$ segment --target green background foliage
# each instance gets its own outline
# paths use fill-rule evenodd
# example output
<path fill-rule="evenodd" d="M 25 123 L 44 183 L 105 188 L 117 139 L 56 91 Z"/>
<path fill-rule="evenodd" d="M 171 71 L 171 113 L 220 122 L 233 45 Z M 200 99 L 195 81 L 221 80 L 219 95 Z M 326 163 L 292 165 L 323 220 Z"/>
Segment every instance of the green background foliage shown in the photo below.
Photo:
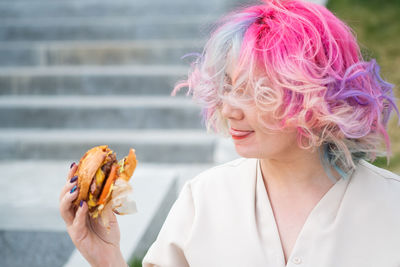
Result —
<path fill-rule="evenodd" d="M 400 95 L 399 84 L 400 86 L 400 0 L 330 0 L 327 5 L 328 9 L 332 11 L 336 16 L 343 20 L 353 29 L 361 48 L 363 56 L 367 60 L 375 58 L 381 67 L 381 74 L 384 79 L 395 85 L 395 95 L 398 99 Z M 388 169 L 400 174 L 400 130 L 397 116 L 392 116 L 389 127 L 389 133 L 392 143 L 392 157 L 388 166 L 385 158 L 378 158 L 373 164 Z M 400 107 L 400 101 L 397 102 Z"/>

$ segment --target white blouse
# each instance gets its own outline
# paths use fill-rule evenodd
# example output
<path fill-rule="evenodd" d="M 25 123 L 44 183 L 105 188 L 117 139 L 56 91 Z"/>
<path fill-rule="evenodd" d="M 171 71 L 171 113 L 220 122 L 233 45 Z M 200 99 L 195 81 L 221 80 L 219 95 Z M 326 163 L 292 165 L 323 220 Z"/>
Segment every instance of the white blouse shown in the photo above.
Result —
<path fill-rule="evenodd" d="M 388 171 L 376 167 L 364 161 L 360 162 L 352 176 L 347 179 L 342 179 L 335 183 L 317 204 L 309 215 L 299 235 L 286 265 L 279 235 L 273 213 L 263 181 L 258 161 L 254 159 L 240 159 L 211 169 L 186 183 L 171 210 L 156 240 L 149 250 L 143 261 L 143 267 L 157 266 L 166 267 L 226 267 L 295 267 L 299 266 L 316 267 L 400 267 L 400 177 Z"/>

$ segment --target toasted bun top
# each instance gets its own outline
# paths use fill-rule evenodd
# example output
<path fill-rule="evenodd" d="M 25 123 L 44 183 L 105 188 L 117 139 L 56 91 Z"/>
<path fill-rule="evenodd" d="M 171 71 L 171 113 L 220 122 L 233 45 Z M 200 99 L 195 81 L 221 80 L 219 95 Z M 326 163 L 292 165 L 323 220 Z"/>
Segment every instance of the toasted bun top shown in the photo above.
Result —
<path fill-rule="evenodd" d="M 80 160 L 77 171 L 77 172 L 74 174 L 78 176 L 78 183 L 79 193 L 77 198 L 74 202 L 75 206 L 79 205 L 81 200 L 86 200 L 92 179 L 96 172 L 101 166 L 107 155 L 111 151 L 106 144 L 101 146 L 99 146 L 89 149 Z"/>

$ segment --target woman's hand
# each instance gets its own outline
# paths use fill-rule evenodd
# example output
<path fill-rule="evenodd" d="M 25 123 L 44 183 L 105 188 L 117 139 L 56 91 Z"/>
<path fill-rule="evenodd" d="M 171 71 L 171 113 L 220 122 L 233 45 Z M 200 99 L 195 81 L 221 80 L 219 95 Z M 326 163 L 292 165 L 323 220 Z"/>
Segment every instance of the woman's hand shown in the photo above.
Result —
<path fill-rule="evenodd" d="M 71 203 L 78 197 L 77 177 L 72 177 L 76 171 L 78 166 L 73 164 L 69 172 L 67 182 L 62 189 L 60 196 L 60 213 L 66 224 L 68 233 L 74 244 L 80 252 L 92 266 L 127 266 L 122 256 L 119 245 L 120 239 L 120 233 L 118 223 L 115 215 L 110 209 L 104 211 L 103 215 L 108 217 L 110 229 L 106 229 L 103 225 L 100 218 L 94 219 L 88 216 L 88 207 L 86 202 L 82 201 L 76 210 Z"/>

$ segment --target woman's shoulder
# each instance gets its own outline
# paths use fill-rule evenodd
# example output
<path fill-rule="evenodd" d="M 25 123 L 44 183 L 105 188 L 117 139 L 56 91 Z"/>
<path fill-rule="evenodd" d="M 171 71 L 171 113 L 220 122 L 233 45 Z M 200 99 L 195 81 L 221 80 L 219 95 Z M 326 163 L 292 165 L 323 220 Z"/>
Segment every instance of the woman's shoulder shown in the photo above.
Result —
<path fill-rule="evenodd" d="M 368 198 L 376 197 L 378 199 L 383 200 L 385 199 L 393 201 L 395 199 L 399 201 L 395 204 L 400 203 L 400 176 L 392 172 L 382 168 L 373 165 L 362 159 L 358 164 L 354 176 L 353 174 L 352 183 L 359 186 L 357 186 L 363 194 L 367 195 Z"/>
<path fill-rule="evenodd" d="M 185 187 L 189 189 L 194 199 L 202 199 L 206 198 L 210 200 L 214 199 L 217 195 L 221 197 L 230 198 L 234 196 L 248 194 L 254 191 L 254 187 L 256 178 L 257 159 L 240 158 L 221 165 L 216 166 L 204 171 L 192 179 L 186 182 Z"/>
<path fill-rule="evenodd" d="M 210 183 L 214 184 L 223 183 L 234 183 L 243 178 L 251 176 L 254 172 L 256 175 L 257 159 L 239 158 L 223 164 L 218 165 L 202 172 L 188 182 L 195 186 L 199 186 Z"/>
<path fill-rule="evenodd" d="M 360 160 L 356 172 L 362 172 L 366 179 L 371 179 L 376 181 L 377 182 L 384 182 L 393 183 L 399 186 L 400 186 L 400 176 L 388 170 L 381 168 L 378 167 L 364 160 Z"/>

